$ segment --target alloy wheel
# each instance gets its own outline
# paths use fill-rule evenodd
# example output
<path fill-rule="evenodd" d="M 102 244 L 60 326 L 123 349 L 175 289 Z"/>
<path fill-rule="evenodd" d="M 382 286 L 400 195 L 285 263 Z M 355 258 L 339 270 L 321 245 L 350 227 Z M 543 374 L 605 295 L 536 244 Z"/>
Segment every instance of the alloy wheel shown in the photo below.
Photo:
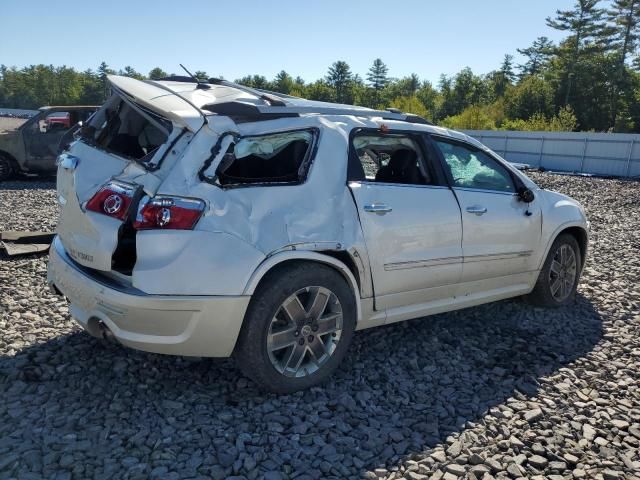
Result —
<path fill-rule="evenodd" d="M 7 179 L 12 175 L 13 169 L 11 164 L 9 160 L 1 156 L 0 157 L 0 180 Z"/>
<path fill-rule="evenodd" d="M 267 337 L 267 350 L 272 365 L 281 374 L 288 377 L 303 377 L 312 374 L 322 367 L 332 356 L 341 338 L 343 325 L 342 307 L 336 295 L 326 287 L 310 286 L 301 289 L 292 294 L 281 304 L 271 322 Z"/>
<path fill-rule="evenodd" d="M 555 251 L 549 272 L 549 282 L 551 294 L 556 301 L 561 302 L 567 299 L 572 292 L 576 281 L 577 273 L 577 261 L 575 252 L 568 244 L 563 244 Z"/>

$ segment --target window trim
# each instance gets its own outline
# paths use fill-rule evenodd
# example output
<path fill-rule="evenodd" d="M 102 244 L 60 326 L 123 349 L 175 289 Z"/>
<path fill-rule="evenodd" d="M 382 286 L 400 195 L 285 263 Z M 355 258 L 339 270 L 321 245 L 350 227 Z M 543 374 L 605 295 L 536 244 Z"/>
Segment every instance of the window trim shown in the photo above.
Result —
<path fill-rule="evenodd" d="M 346 180 L 347 186 L 351 183 L 364 183 L 372 185 L 379 185 L 401 187 L 440 187 L 449 188 L 448 182 L 441 168 L 437 149 L 426 139 L 423 132 L 418 130 L 398 129 L 390 129 L 384 133 L 380 128 L 362 127 L 351 129 L 348 140 L 347 170 Z M 394 135 L 404 135 L 411 138 L 417 144 L 421 154 L 420 162 L 425 171 L 433 178 L 433 183 L 425 184 L 412 184 L 398 183 L 378 182 L 374 180 L 350 178 L 351 166 L 356 162 L 360 163 L 360 160 L 354 148 L 353 141 L 357 136 L 364 135 L 373 135 L 384 136 L 385 134 Z M 427 161 L 429 157 L 433 157 L 435 160 L 431 162 Z"/>
<path fill-rule="evenodd" d="M 258 134 L 244 135 L 239 136 L 232 142 L 230 146 L 235 144 L 243 139 L 300 132 L 310 132 L 312 136 L 311 143 L 307 150 L 298 170 L 304 168 L 302 173 L 297 181 L 279 182 L 275 181 L 267 182 L 243 183 L 230 183 L 224 185 L 220 183 L 218 171 L 220 165 L 218 164 L 212 181 L 207 181 L 223 189 L 249 188 L 260 187 L 289 186 L 302 185 L 307 181 L 316 157 L 321 133 L 319 127 L 306 127 L 302 128 L 298 128 L 267 132 Z"/>
<path fill-rule="evenodd" d="M 463 140 L 455 139 L 441 135 L 428 133 L 427 135 L 435 150 L 450 188 L 458 190 L 497 194 L 512 196 L 518 196 L 521 189 L 525 187 L 523 181 L 502 161 L 487 151 Z M 470 187 L 456 186 L 448 168 L 443 154 L 436 144 L 437 140 L 452 144 L 461 146 L 472 151 L 482 152 L 505 169 L 513 184 L 514 192 L 509 192 L 502 190 L 486 189 Z"/>

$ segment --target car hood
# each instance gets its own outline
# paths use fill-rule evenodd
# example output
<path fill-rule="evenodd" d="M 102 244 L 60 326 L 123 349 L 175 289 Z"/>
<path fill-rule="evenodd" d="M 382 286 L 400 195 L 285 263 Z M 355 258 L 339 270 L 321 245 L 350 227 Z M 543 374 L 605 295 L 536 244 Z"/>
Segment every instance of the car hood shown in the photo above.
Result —
<path fill-rule="evenodd" d="M 16 136 L 18 133 L 18 129 L 16 126 L 15 128 L 1 129 L 0 130 L 0 136 L 6 137 L 9 136 Z"/>

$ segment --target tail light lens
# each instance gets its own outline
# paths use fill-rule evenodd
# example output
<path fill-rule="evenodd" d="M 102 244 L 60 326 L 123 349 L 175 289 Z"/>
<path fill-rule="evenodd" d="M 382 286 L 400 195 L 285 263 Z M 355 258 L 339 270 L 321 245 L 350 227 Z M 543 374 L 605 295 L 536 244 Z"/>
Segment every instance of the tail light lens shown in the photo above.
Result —
<path fill-rule="evenodd" d="M 135 229 L 141 230 L 154 229 L 168 229 L 189 230 L 193 229 L 203 213 L 205 206 L 205 202 L 201 200 L 188 198 L 164 196 L 158 196 L 151 199 L 144 197 L 139 206 L 137 215 L 133 225 Z"/>
<path fill-rule="evenodd" d="M 133 198 L 135 191 L 134 186 L 118 182 L 109 182 L 99 190 L 96 193 L 86 204 L 87 210 L 102 214 L 124 221 L 127 217 Z"/>

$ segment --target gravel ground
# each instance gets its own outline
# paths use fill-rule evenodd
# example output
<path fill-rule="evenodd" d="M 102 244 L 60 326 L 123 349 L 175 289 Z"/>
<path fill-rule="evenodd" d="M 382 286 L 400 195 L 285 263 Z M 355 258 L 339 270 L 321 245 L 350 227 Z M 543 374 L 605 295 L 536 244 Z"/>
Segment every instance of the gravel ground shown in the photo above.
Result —
<path fill-rule="evenodd" d="M 592 224 L 591 252 L 575 305 L 555 311 L 534 308 L 517 299 L 357 333 L 343 369 L 325 387 L 281 397 L 261 393 L 236 371 L 231 360 L 197 360 L 142 353 L 97 341 L 79 330 L 69 318 L 66 304 L 46 289 L 46 256 L 0 261 L 0 478 L 42 479 L 129 478 L 378 478 L 441 479 L 469 478 L 640 479 L 640 183 L 533 173 L 533 178 L 543 186 L 573 195 L 587 207 Z M 18 182 L 0 185 L 0 229 L 44 229 L 54 227 L 57 211 L 52 183 Z"/>

